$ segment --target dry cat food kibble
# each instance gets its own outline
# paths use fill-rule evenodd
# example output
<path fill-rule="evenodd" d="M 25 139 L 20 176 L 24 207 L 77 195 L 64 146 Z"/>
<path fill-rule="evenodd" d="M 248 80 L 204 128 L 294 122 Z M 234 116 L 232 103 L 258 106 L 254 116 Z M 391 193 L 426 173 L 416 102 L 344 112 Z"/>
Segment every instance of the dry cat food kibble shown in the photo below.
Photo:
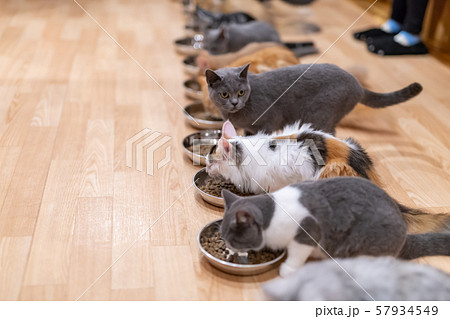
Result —
<path fill-rule="evenodd" d="M 220 234 L 217 230 L 211 237 L 201 236 L 200 241 L 202 246 L 208 253 L 217 258 L 223 261 L 227 261 L 232 263 L 241 264 L 259 264 L 271 261 L 281 255 L 283 251 L 273 251 L 266 248 L 260 251 L 249 251 L 246 256 L 241 256 L 237 253 L 233 253 L 227 248 L 225 243 L 223 239 L 221 238 Z"/>
<path fill-rule="evenodd" d="M 244 193 L 239 190 L 235 185 L 229 182 L 223 180 L 217 179 L 208 179 L 205 185 L 199 187 L 201 188 L 199 189 L 206 193 L 217 197 L 221 197 L 221 193 L 222 189 L 226 189 L 232 192 L 237 195 L 242 196 L 250 196 L 255 194 L 249 193 Z"/>
<path fill-rule="evenodd" d="M 199 153 L 195 152 L 195 154 L 198 154 L 202 156 L 207 156 L 209 153 L 212 147 L 212 145 L 200 145 L 200 151 Z M 192 145 L 186 148 L 191 152 L 194 153 L 194 150 L 197 151 L 198 149 L 198 145 L 197 147 L 194 145 Z M 193 148 L 197 148 L 195 149 Z"/>

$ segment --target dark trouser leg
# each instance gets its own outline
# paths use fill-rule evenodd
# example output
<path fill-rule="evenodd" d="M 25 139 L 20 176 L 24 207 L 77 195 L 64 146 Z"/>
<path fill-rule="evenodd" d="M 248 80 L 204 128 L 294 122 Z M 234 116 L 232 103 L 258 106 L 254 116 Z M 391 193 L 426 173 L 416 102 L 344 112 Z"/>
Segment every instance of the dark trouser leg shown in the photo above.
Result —
<path fill-rule="evenodd" d="M 392 8 L 391 19 L 401 24 L 403 24 L 406 16 L 407 10 L 407 0 L 393 0 Z"/>
<path fill-rule="evenodd" d="M 422 30 L 422 26 L 427 6 L 429 0 L 407 0 L 407 5 L 406 16 L 404 20 L 403 26 L 403 30 L 412 34 L 416 35 L 420 34 Z"/>

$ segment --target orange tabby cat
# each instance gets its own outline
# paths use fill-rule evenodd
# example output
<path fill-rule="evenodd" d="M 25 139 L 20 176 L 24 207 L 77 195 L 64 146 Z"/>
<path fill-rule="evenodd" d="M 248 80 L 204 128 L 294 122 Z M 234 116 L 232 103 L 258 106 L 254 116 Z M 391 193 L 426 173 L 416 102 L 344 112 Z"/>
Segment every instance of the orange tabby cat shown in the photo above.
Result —
<path fill-rule="evenodd" d="M 273 42 L 253 42 L 248 44 L 239 50 L 235 52 L 217 55 L 211 55 L 207 50 L 201 50 L 196 59 L 196 63 L 199 68 L 199 74 L 204 74 L 207 68 L 214 70 L 222 68 L 245 56 L 248 56 L 263 49 L 271 47 L 282 47 L 279 43 Z"/>
<path fill-rule="evenodd" d="M 253 73 L 261 73 L 287 66 L 298 64 L 299 60 L 290 50 L 283 46 L 276 46 L 274 47 L 269 47 L 258 51 L 250 55 L 245 56 L 238 59 L 224 67 L 238 67 L 250 63 L 249 71 Z M 221 114 L 217 107 L 215 107 L 209 98 L 207 81 L 205 75 L 198 75 L 198 81 L 201 86 L 203 95 L 202 100 L 206 111 L 210 113 L 214 116 L 220 118 Z"/>

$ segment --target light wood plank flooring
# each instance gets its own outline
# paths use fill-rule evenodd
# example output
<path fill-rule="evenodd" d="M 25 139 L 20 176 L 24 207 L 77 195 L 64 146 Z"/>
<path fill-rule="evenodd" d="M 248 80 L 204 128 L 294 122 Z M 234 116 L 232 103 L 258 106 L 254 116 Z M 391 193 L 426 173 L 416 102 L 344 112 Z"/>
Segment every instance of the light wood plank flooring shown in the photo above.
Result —
<path fill-rule="evenodd" d="M 208 222 L 221 217 L 223 211 L 205 204 L 191 188 L 193 174 L 198 170 L 183 156 L 180 144 L 182 138 L 195 130 L 186 125 L 180 108 L 107 34 L 72 1 L 0 0 L 0 300 L 97 300 L 251 300 L 257 297 L 260 283 L 275 277 L 277 272 L 273 271 L 254 277 L 236 277 L 216 271 L 200 256 L 196 241 L 198 230 Z M 410 102 L 384 110 L 374 110 L 361 106 L 344 120 L 338 130 L 338 137 L 354 136 L 370 152 L 390 194 L 407 205 L 429 208 L 432 212 L 450 212 L 450 129 L 450 69 L 430 56 L 385 58 L 370 54 L 347 33 L 319 60 L 344 66 L 363 65 L 368 69 L 367 85 L 373 90 L 390 91 L 416 81 L 423 83 L 424 92 Z M 164 0 L 107 0 L 97 1 L 79 0 L 81 4 L 164 88 L 182 106 L 190 102 L 184 96 L 182 83 L 186 77 L 181 66 L 182 57 L 175 53 L 172 40 L 184 36 L 181 4 Z M 349 1 L 320 0 L 313 3 L 311 20 L 319 24 L 324 32 L 313 36 L 297 36 L 293 31 L 282 34 L 285 40 L 313 39 L 323 53 L 361 13 L 361 9 Z M 171 136 L 172 160 L 152 176 L 126 166 L 126 141 L 145 127 Z M 439 257 L 420 260 L 450 272 L 450 258 Z M 352 29 L 369 26 L 375 20 L 368 13 Z M 305 63 L 314 62 L 316 55 L 301 59 Z"/>

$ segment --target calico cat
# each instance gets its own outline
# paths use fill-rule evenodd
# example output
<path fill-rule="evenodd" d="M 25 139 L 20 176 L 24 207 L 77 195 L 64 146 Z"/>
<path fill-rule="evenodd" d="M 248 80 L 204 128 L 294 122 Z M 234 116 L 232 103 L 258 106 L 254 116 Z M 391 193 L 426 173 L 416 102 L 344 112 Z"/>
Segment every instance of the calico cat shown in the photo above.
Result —
<path fill-rule="evenodd" d="M 299 63 L 299 59 L 288 49 L 283 46 L 280 45 L 276 46 L 265 48 L 254 53 L 240 58 L 228 65 L 230 67 L 240 66 L 244 64 L 250 63 L 249 71 L 253 73 L 260 73 L 269 71 L 278 68 L 290 65 L 294 65 Z M 198 78 L 202 91 L 202 100 L 205 110 L 217 118 L 221 118 L 221 114 L 219 110 L 210 100 L 208 92 L 208 84 L 204 75 L 199 75 Z"/>
<path fill-rule="evenodd" d="M 351 177 L 340 177 L 290 185 L 273 193 L 246 197 L 240 197 L 226 190 L 221 191 L 225 202 L 225 212 L 221 227 L 221 235 L 231 250 L 236 251 L 261 250 L 264 246 L 274 250 L 287 249 L 287 258 L 280 268 L 280 274 L 283 278 L 301 267 L 310 256 L 340 258 L 355 257 L 360 255 L 381 256 L 392 256 L 404 259 L 412 259 L 424 256 L 439 255 L 450 256 L 450 233 L 407 234 L 407 227 L 397 204 L 387 193 L 366 179 Z"/>
<path fill-rule="evenodd" d="M 356 176 L 366 178 L 381 186 L 379 178 L 375 171 L 372 160 L 362 147 L 354 140 L 350 138 L 344 140 L 327 133 L 312 129 L 309 124 L 296 123 L 285 127 L 282 132 L 276 132 L 270 135 L 262 133 L 246 137 L 238 136 L 234 127 L 231 122 L 227 121 L 222 126 L 222 136 L 217 145 L 213 147 L 207 157 L 206 171 L 211 177 L 220 176 L 236 185 L 240 191 L 258 194 L 265 192 L 274 191 L 291 184 L 307 180 L 314 180 L 342 176 Z"/>
<path fill-rule="evenodd" d="M 337 123 L 354 108 L 357 103 L 361 103 L 373 108 L 381 108 L 407 101 L 422 92 L 422 86 L 418 83 L 414 83 L 398 91 L 387 93 L 376 93 L 362 87 L 356 78 L 349 73 L 335 65 L 329 64 L 302 64 L 277 69 L 259 74 L 248 73 L 249 64 L 239 68 L 225 68 L 214 71 L 209 69 L 205 72 L 209 88 L 209 96 L 214 105 L 220 109 L 224 119 L 229 119 L 236 127 L 244 129 L 248 134 L 255 134 L 259 131 L 270 133 L 281 129 L 285 126 L 300 120 L 304 123 L 310 123 L 314 129 L 334 134 Z"/>
<path fill-rule="evenodd" d="M 326 133 L 311 129 L 309 124 L 295 124 L 284 128 L 282 132 L 269 135 L 262 134 L 246 137 L 238 136 L 233 125 L 228 120 L 222 127 L 222 136 L 217 145 L 213 146 L 206 160 L 206 171 L 213 178 L 220 177 L 234 184 L 240 191 L 257 194 L 276 191 L 291 184 L 309 180 L 316 180 L 342 176 L 353 177 L 362 177 L 370 180 L 378 186 L 383 186 L 375 170 L 374 165 L 370 157 L 362 147 L 352 138 L 340 139 Z M 431 214 L 399 204 L 399 208 L 408 226 L 408 233 L 441 232 L 445 231 L 450 232 L 450 214 Z"/>
<path fill-rule="evenodd" d="M 283 301 L 301 300 L 330 301 L 340 300 L 353 301 L 370 301 L 374 299 L 378 301 L 446 301 L 450 300 L 450 276 L 442 271 L 429 266 L 398 260 L 391 257 L 372 257 L 365 256 L 353 258 L 319 261 L 309 263 L 286 278 L 276 279 L 261 286 L 267 299 Z M 342 268 L 349 274 L 345 273 Z"/>
<path fill-rule="evenodd" d="M 204 76 L 207 68 L 214 70 L 228 66 L 235 61 L 241 58 L 252 54 L 266 48 L 273 47 L 283 47 L 279 43 L 273 42 L 254 42 L 248 44 L 239 50 L 235 52 L 228 53 L 217 55 L 213 55 L 205 50 L 201 50 L 196 59 L 196 64 L 199 68 L 199 74 Z"/>
<path fill-rule="evenodd" d="M 238 51 L 246 45 L 253 42 L 280 42 L 280 38 L 277 31 L 268 23 L 260 21 L 253 21 L 243 24 L 231 24 L 222 26 L 218 29 L 209 30 L 205 35 L 203 44 L 205 49 L 209 51 L 212 54 L 220 54 Z"/>
<path fill-rule="evenodd" d="M 252 16 L 244 12 L 222 13 L 210 12 L 196 5 L 196 9 L 193 14 L 193 25 L 194 29 L 198 28 L 200 32 L 205 32 L 209 29 L 216 29 L 223 25 L 232 23 L 237 24 L 241 24 L 256 20 Z"/>

